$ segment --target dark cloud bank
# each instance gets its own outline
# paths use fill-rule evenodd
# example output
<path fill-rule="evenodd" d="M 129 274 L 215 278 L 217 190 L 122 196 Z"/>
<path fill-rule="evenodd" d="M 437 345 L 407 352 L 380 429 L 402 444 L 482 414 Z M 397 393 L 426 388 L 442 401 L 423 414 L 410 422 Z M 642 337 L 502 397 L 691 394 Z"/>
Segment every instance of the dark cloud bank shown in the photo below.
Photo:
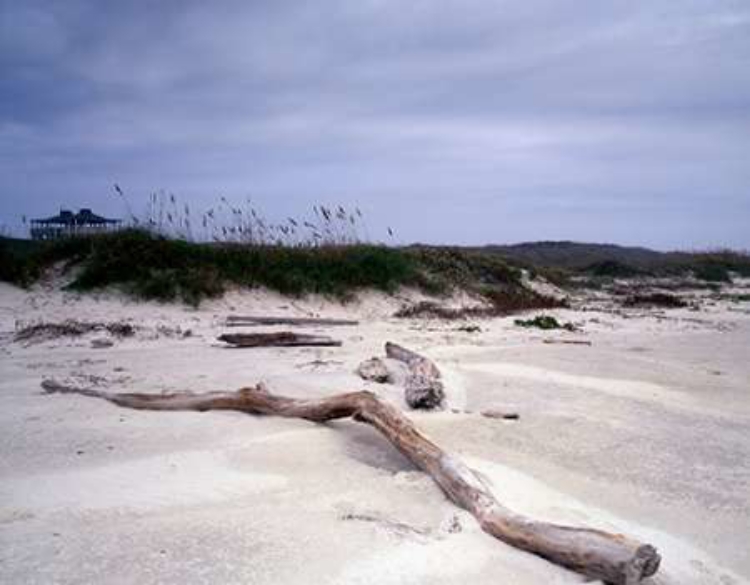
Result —
<path fill-rule="evenodd" d="M 47 215 L 65 206 L 89 206 L 110 214 L 124 213 L 110 186 L 118 181 L 138 208 L 152 191 L 165 188 L 198 207 L 213 205 L 221 194 L 242 201 L 248 196 L 270 215 L 301 213 L 319 201 L 361 206 L 374 233 L 392 224 L 403 242 L 481 243 L 541 239 L 567 239 L 644 244 L 661 248 L 730 246 L 750 249 L 750 3 L 718 0 L 457 1 L 175 2 L 46 2 L 0 0 L 0 222 L 16 226 L 21 215 Z"/>

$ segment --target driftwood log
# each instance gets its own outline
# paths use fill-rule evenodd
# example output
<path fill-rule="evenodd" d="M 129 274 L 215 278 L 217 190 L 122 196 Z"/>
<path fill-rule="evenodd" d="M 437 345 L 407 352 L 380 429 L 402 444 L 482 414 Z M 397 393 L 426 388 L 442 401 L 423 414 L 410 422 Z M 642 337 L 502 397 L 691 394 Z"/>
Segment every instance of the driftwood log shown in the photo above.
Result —
<path fill-rule="evenodd" d="M 278 332 L 276 333 L 246 333 L 226 334 L 220 335 L 217 339 L 236 347 L 284 347 L 307 346 L 341 346 L 341 341 L 335 340 L 327 336 L 317 335 L 302 334 L 291 332 Z"/>
<path fill-rule="evenodd" d="M 147 410 L 188 410 L 192 411 L 233 410 L 262 415 L 272 415 L 320 422 L 349 417 L 372 426 L 416 466 L 432 477 L 450 500 L 473 515 L 485 532 L 514 547 L 533 553 L 572 570 L 614 585 L 633 585 L 656 572 L 660 563 L 660 556 L 654 547 L 626 536 L 593 529 L 572 527 L 536 521 L 517 514 L 501 505 L 478 476 L 458 459 L 445 452 L 418 430 L 411 420 L 395 407 L 367 391 L 346 393 L 315 400 L 302 400 L 272 394 L 261 384 L 231 392 L 215 392 L 206 394 L 178 393 L 157 395 L 136 393 L 118 394 L 87 388 L 71 387 L 47 379 L 41 386 L 49 393 L 77 394 L 104 399 L 123 407 Z"/>
<path fill-rule="evenodd" d="M 317 326 L 351 326 L 358 325 L 359 321 L 353 320 L 326 318 L 306 318 L 294 317 L 272 316 L 249 316 L 231 315 L 227 317 L 226 325 L 231 327 L 238 326 L 269 325 Z"/>
<path fill-rule="evenodd" d="M 480 411 L 480 415 L 487 418 L 509 420 L 517 420 L 521 417 L 517 412 L 507 411 L 503 411 L 495 409 L 490 409 L 488 410 Z"/>
<path fill-rule="evenodd" d="M 386 356 L 405 363 L 409 372 L 405 382 L 405 398 L 407 403 L 411 408 L 420 409 L 430 409 L 442 406 L 445 396 L 443 385 L 440 372 L 436 365 L 429 359 L 413 351 L 392 342 L 386 342 L 385 347 Z"/>

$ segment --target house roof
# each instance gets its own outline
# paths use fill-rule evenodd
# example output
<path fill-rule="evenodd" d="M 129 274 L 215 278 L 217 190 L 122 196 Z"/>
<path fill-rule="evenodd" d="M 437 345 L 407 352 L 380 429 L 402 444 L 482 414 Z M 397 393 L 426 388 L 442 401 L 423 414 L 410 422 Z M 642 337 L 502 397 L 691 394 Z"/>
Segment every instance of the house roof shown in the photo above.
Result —
<path fill-rule="evenodd" d="M 59 214 L 51 217 L 31 220 L 35 223 L 45 225 L 59 224 L 68 225 L 88 225 L 95 224 L 100 225 L 120 223 L 121 220 L 106 218 L 93 213 L 91 209 L 83 208 L 76 214 L 69 210 L 61 210 Z"/>

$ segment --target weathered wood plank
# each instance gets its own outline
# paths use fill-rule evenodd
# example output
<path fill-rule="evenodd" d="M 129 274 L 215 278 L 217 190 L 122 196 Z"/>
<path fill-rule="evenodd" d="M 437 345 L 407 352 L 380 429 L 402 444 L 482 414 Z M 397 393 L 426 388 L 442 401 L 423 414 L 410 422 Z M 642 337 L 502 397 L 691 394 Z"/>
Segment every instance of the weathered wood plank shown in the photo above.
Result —
<path fill-rule="evenodd" d="M 341 346 L 342 342 L 326 336 L 302 334 L 291 332 L 276 332 L 272 333 L 248 333 L 226 334 L 220 335 L 217 339 L 238 348 L 259 347 L 285 347 L 308 346 Z"/>
<path fill-rule="evenodd" d="M 360 323 L 355 320 L 323 318 L 286 317 L 282 316 L 251 316 L 229 315 L 226 321 L 226 325 L 230 327 L 266 325 L 282 325 L 305 326 L 354 326 Z"/>

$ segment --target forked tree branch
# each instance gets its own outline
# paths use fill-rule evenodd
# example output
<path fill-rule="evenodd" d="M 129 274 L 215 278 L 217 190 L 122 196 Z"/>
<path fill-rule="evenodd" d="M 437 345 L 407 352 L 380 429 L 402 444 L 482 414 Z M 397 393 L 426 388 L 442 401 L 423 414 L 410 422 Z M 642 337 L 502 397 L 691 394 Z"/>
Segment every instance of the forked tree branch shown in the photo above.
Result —
<path fill-rule="evenodd" d="M 350 417 L 373 426 L 416 466 L 429 475 L 455 504 L 471 513 L 485 532 L 516 548 L 538 555 L 566 568 L 615 585 L 632 585 L 655 573 L 659 567 L 660 557 L 655 548 L 626 536 L 592 529 L 566 526 L 536 521 L 515 513 L 501 505 L 474 472 L 456 458 L 445 452 L 430 440 L 397 408 L 368 391 L 351 392 L 313 400 L 302 400 L 272 394 L 261 384 L 232 392 L 152 394 L 131 393 L 119 394 L 65 385 L 46 379 L 41 386 L 49 393 L 76 394 L 104 399 L 123 407 L 146 410 L 188 410 L 192 411 L 233 410 L 254 414 L 299 418 L 317 422 Z"/>

